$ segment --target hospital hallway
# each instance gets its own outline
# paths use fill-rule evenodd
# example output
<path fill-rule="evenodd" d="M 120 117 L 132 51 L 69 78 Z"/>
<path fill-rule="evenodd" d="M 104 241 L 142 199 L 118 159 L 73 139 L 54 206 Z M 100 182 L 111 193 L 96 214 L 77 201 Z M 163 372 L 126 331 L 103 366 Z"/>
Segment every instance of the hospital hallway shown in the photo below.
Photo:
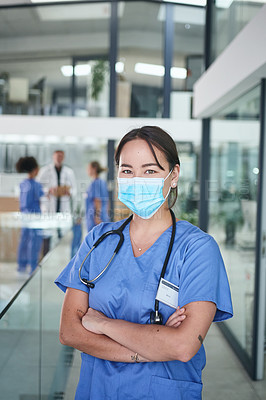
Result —
<path fill-rule="evenodd" d="M 80 352 L 61 345 L 58 339 L 58 331 L 61 305 L 63 300 L 63 293 L 52 283 L 68 261 L 71 237 L 71 233 L 68 233 L 43 262 L 42 266 L 27 283 L 14 302 L 0 321 L 0 350 L 1 354 L 0 363 L 0 400 L 26 400 L 49 399 L 73 400 L 79 376 L 80 362 Z M 207 357 L 207 363 L 203 375 L 203 400 L 266 400 L 266 380 L 256 382 L 251 380 L 226 341 L 216 323 L 212 325 L 205 341 L 205 346 Z M 0 263 L 0 301 L 3 302 L 3 297 L 9 290 L 16 290 L 16 264 L 9 263 L 9 275 L 4 265 Z M 41 324 L 38 318 L 41 305 Z M 37 299 L 41 293 L 42 301 Z"/>

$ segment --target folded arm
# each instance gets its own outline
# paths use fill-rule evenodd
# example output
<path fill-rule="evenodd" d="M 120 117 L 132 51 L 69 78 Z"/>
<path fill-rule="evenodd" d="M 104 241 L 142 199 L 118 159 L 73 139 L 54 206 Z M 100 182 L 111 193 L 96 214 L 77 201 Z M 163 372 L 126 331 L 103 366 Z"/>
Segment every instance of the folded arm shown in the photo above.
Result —
<path fill-rule="evenodd" d="M 121 320 L 112 319 L 108 318 L 101 313 L 90 308 L 83 318 L 83 325 L 90 331 L 98 334 L 107 336 L 123 346 L 131 349 L 135 353 L 141 354 L 143 357 L 153 361 L 164 361 L 177 360 L 185 362 L 189 361 L 199 350 L 210 326 L 213 320 L 216 310 L 216 306 L 213 302 L 200 301 L 190 303 L 186 305 L 186 318 L 177 330 L 171 326 L 151 325 L 145 325 L 137 324 Z"/>
<path fill-rule="evenodd" d="M 81 351 L 96 357 L 112 361 L 123 362 L 132 362 L 134 361 L 130 358 L 134 356 L 134 352 L 108 337 L 104 335 L 98 335 L 87 330 L 82 325 L 82 317 L 85 315 L 88 308 L 88 294 L 82 291 L 70 288 L 68 288 L 66 292 L 61 314 L 60 327 L 60 343 L 73 347 Z M 143 359 L 140 361 L 148 361 Z"/>
<path fill-rule="evenodd" d="M 136 352 L 128 347 L 121 344 L 106 335 L 94 333 L 84 328 L 82 324 L 82 319 L 88 309 L 88 294 L 82 291 L 70 288 L 68 288 L 66 292 L 62 309 L 60 325 L 60 341 L 62 344 L 70 346 L 95 357 L 118 362 L 135 362 L 134 356 Z M 184 310 L 180 311 L 178 310 L 169 321 L 169 325 L 174 328 L 178 327 L 185 318 L 185 315 L 182 315 Z M 144 362 L 152 361 L 142 356 L 139 351 L 139 361 Z"/>

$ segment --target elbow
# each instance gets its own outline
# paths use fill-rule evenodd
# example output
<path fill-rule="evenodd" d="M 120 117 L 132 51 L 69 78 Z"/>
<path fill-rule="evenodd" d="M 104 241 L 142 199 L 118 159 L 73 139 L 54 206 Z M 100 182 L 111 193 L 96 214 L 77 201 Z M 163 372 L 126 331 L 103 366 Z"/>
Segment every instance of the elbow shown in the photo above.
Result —
<path fill-rule="evenodd" d="M 67 333 L 67 332 L 62 329 L 60 329 L 59 334 L 59 340 L 62 345 L 71 346 L 72 346 L 69 336 Z"/>
<path fill-rule="evenodd" d="M 177 352 L 176 357 L 175 359 L 177 360 L 185 363 L 190 361 L 194 356 L 196 353 L 193 348 L 190 347 L 192 346 L 185 345 L 180 348 L 179 348 Z"/>
<path fill-rule="evenodd" d="M 183 352 L 183 353 L 179 355 L 179 361 L 186 363 L 186 362 L 190 361 L 193 357 L 194 355 L 190 353 L 192 352 Z"/>

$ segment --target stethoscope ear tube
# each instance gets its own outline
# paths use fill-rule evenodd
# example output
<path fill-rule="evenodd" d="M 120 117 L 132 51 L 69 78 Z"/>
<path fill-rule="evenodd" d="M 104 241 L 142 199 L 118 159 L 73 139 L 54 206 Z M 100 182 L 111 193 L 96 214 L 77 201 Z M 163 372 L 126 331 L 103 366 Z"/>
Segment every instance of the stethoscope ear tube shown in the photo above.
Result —
<path fill-rule="evenodd" d="M 79 278 L 81 282 L 91 289 L 94 288 L 95 284 L 94 282 L 100 278 L 104 273 L 105 272 L 120 249 L 124 241 L 124 236 L 122 232 L 125 227 L 131 220 L 133 216 L 132 214 L 117 230 L 112 230 L 105 233 L 96 241 L 82 262 L 80 267 L 79 270 Z M 115 234 L 119 236 L 119 241 L 114 251 L 112 256 L 105 267 L 94 279 L 90 280 L 85 279 L 81 277 L 81 271 L 85 261 L 91 253 L 104 239 L 113 234 Z"/>

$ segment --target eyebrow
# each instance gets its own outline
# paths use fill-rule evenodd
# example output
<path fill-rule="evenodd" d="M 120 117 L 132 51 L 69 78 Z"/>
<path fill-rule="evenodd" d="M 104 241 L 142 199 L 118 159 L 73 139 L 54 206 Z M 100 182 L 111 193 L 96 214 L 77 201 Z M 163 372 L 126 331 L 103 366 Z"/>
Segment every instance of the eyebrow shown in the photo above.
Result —
<path fill-rule="evenodd" d="M 142 168 L 150 166 L 155 166 L 159 167 L 157 163 L 148 163 L 144 164 L 141 166 Z M 126 167 L 133 168 L 133 166 L 128 164 L 121 164 L 120 168 L 121 167 Z"/>

